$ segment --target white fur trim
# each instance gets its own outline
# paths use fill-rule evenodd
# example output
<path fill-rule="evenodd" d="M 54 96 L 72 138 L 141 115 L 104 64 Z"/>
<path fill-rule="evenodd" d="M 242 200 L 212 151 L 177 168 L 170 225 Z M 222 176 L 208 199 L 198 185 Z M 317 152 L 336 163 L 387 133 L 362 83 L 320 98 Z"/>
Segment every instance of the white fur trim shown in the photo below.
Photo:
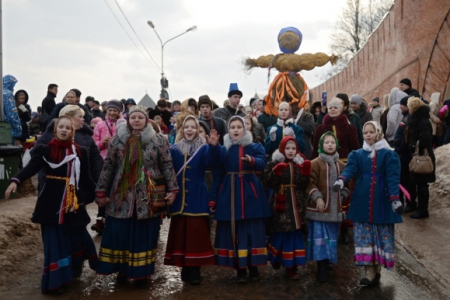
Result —
<path fill-rule="evenodd" d="M 298 154 L 297 153 L 293 160 L 294 163 L 302 165 L 300 164 L 303 164 L 304 160 L 299 154 Z"/>
<path fill-rule="evenodd" d="M 246 131 L 243 137 L 237 141 L 233 142 L 228 133 L 224 137 L 224 145 L 227 150 L 232 146 L 238 144 L 236 145 L 240 145 L 244 147 L 250 145 L 253 141 L 252 135 L 250 131 Z"/>
<path fill-rule="evenodd" d="M 277 149 L 272 155 L 272 161 L 280 162 L 284 162 L 285 160 L 285 156 Z"/>

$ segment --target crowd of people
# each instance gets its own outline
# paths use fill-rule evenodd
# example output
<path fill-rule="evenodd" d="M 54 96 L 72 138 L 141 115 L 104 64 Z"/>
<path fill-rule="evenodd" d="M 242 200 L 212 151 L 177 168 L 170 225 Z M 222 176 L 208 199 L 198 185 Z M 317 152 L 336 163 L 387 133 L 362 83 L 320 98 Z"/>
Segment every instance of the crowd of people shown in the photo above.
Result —
<path fill-rule="evenodd" d="M 85 104 L 80 104 L 81 92 L 77 89 L 68 90 L 59 104 L 55 102 L 59 86 L 50 84 L 39 113 L 31 112 L 26 91 L 21 89 L 14 94 L 15 102 L 8 98 L 17 80 L 8 74 L 3 80 L 5 92 L 5 110 L 12 125 L 13 143 L 22 144 L 33 134 L 39 135 L 31 152 L 31 160 L 11 180 L 5 194 L 8 199 L 21 182 L 39 173 L 39 194 L 32 221 L 41 224 L 44 258 L 41 289 L 43 293 L 62 293 L 66 284 L 82 274 L 84 259 L 100 275 L 117 274 L 117 284 L 133 283 L 137 288 L 146 288 L 154 271 L 160 227 L 164 217 L 171 218 L 163 264 L 181 267 L 181 280 L 195 284 L 201 284 L 201 266 L 216 265 L 235 269 L 237 283 L 260 280 L 259 267 L 269 263 L 275 270 L 284 267 L 287 278 L 300 279 L 298 268 L 310 261 L 317 262 L 317 281 L 326 283 L 329 271 L 338 261 L 337 242 L 349 243 L 348 229 L 353 226 L 354 263 L 366 269 L 361 285 L 376 285 L 381 279 L 381 267 L 392 269 L 395 262 L 394 225 L 402 221 L 401 213 L 410 213 L 413 219 L 428 218 L 428 184 L 435 180 L 433 149 L 450 141 L 450 98 L 441 105 L 440 94 L 434 93 L 429 104 L 411 85 L 411 81 L 405 78 L 385 96 L 375 98 L 369 103 L 362 96 L 339 93 L 329 101 L 315 102 L 298 110 L 286 101 L 277 106 L 277 116 L 266 113 L 264 100 L 252 98 L 248 106 L 241 105 L 243 94 L 235 83 L 231 84 L 227 99 L 220 109 L 208 95 L 171 102 L 161 98 L 154 109 L 140 106 L 132 99 L 98 101 L 88 95 Z M 425 153 L 433 160 L 433 172 L 424 174 L 415 173 L 408 168 L 412 155 Z M 99 215 L 90 228 L 102 235 L 100 248 L 97 252 L 87 229 L 90 220 L 85 206 L 96 201 Z M 214 244 L 210 237 L 214 229 Z"/>

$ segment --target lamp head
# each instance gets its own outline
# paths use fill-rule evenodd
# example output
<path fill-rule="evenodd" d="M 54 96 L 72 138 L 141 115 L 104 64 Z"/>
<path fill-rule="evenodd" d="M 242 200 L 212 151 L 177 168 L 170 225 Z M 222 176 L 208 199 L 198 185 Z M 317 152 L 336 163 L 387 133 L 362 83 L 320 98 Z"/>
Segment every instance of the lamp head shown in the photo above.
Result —
<path fill-rule="evenodd" d="M 186 32 L 193 31 L 194 31 L 198 28 L 197 27 L 195 24 L 194 26 L 192 26 L 186 30 Z"/>
<path fill-rule="evenodd" d="M 147 20 L 148 25 L 152 28 L 154 29 L 155 26 L 154 26 L 153 22 L 149 20 L 148 22 Z"/>

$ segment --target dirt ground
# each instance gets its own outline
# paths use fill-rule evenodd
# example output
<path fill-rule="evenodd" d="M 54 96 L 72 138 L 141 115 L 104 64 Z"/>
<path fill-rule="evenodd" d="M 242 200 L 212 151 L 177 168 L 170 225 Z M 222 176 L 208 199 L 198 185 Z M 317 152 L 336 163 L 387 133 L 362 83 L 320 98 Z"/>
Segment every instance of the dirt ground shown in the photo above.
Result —
<path fill-rule="evenodd" d="M 408 215 L 404 216 L 404 223 L 396 226 L 396 239 L 419 263 L 431 273 L 438 283 L 450 291 L 450 270 L 448 266 L 448 258 L 450 254 L 450 181 L 450 163 L 448 159 L 450 151 L 450 144 L 436 149 L 437 181 L 430 186 L 430 202 L 429 206 L 430 218 L 422 220 L 411 220 Z M 5 292 L 31 282 L 37 284 L 36 274 L 40 273 L 42 262 L 42 249 L 39 225 L 31 223 L 30 219 L 35 203 L 36 196 L 30 181 L 25 187 L 21 187 L 18 199 L 0 200 L 0 297 Z M 96 207 L 89 208 L 93 211 Z M 37 184 L 33 179 L 33 185 Z"/>

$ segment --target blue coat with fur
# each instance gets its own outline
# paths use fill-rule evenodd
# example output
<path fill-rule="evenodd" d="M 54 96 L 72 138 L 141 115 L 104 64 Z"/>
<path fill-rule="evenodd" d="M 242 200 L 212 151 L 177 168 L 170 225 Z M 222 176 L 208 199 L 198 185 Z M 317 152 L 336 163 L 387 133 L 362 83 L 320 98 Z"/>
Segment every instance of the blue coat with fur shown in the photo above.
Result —
<path fill-rule="evenodd" d="M 176 199 L 170 207 L 170 211 L 172 215 L 196 216 L 209 216 L 209 211 L 208 205 L 209 199 L 209 193 L 208 188 L 205 182 L 205 176 L 206 168 L 216 166 L 220 161 L 220 157 L 221 145 L 211 146 L 207 144 L 202 146 L 195 155 L 194 157 L 180 173 L 177 177 L 177 180 L 180 190 L 176 197 Z M 173 161 L 174 168 L 177 173 L 191 156 L 185 155 L 173 145 L 170 150 Z"/>
<path fill-rule="evenodd" d="M 372 159 L 369 156 L 371 152 L 367 151 L 363 148 L 358 150 L 352 151 L 348 157 L 348 161 L 346 166 L 340 177 L 346 182 L 353 178 L 355 179 L 355 187 L 352 196 L 351 203 L 347 217 L 354 222 L 380 224 L 390 224 L 403 222 L 401 216 L 394 212 L 392 208 L 392 201 L 399 200 L 399 194 L 400 172 L 401 170 L 399 156 L 393 151 L 385 147 L 375 151 L 375 155 Z"/>
<path fill-rule="evenodd" d="M 265 150 L 268 155 L 272 155 L 273 152 L 278 149 L 279 145 L 281 141 L 285 136 L 283 132 L 284 128 L 288 127 L 293 129 L 297 143 L 299 147 L 299 151 L 303 154 L 306 148 L 304 137 L 304 130 L 299 126 L 293 123 L 293 119 L 288 119 L 283 125 L 283 121 L 280 119 L 278 119 L 277 123 L 271 126 L 267 129 L 267 133 L 265 143 Z M 270 132 L 273 127 L 277 128 L 276 129 L 276 138 L 274 142 L 270 138 Z"/>
<path fill-rule="evenodd" d="M 247 130 L 245 134 L 238 142 L 232 142 L 228 134 L 224 138 L 224 145 L 221 151 L 221 167 L 214 169 L 214 183 L 211 195 L 211 199 L 217 202 L 215 219 L 219 221 L 228 221 L 232 219 L 231 207 L 234 206 L 234 219 L 239 220 L 255 218 L 263 218 L 270 217 L 271 215 L 267 199 L 261 182 L 256 175 L 255 171 L 263 172 L 266 164 L 265 152 L 262 144 L 252 143 L 252 134 Z M 252 163 L 247 163 L 240 159 L 247 154 L 252 157 Z M 234 194 L 232 194 L 232 186 L 234 183 Z M 241 175 L 236 174 L 241 171 Z"/>

